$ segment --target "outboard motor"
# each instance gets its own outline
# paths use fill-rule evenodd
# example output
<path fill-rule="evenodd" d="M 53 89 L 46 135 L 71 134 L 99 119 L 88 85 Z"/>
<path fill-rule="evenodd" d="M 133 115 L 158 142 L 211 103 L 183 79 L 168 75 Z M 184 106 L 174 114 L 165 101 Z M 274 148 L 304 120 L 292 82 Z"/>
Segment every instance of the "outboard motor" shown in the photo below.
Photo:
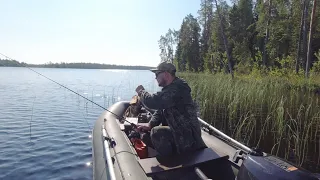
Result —
<path fill-rule="evenodd" d="M 278 157 L 271 155 L 262 156 L 249 154 L 243 159 L 243 162 L 241 166 L 238 174 L 236 178 L 238 180 L 246 180 L 250 179 L 259 180 L 320 180 L 320 176 L 312 173 L 294 165 L 291 163 Z"/>

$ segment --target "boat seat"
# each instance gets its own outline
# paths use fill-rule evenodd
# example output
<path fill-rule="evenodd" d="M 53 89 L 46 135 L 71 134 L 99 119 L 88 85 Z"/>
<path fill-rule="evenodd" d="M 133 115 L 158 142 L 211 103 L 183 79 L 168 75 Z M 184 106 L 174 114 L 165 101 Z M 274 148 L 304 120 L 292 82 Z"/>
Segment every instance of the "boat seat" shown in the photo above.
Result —
<path fill-rule="evenodd" d="M 151 176 L 155 175 L 164 171 L 170 171 L 178 169 L 193 167 L 194 167 L 206 162 L 224 158 L 228 159 L 230 157 L 227 155 L 222 155 L 224 156 L 219 155 L 214 151 L 210 148 L 206 148 L 194 152 L 185 154 L 168 156 L 164 157 L 157 157 L 142 159 L 139 160 L 139 163 L 144 170 L 147 176 Z"/>

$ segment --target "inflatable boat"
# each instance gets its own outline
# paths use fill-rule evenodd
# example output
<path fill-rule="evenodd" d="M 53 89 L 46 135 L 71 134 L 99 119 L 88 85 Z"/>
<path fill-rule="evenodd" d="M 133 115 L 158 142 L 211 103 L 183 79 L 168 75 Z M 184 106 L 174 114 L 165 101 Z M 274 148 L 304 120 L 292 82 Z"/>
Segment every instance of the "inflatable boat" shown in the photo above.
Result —
<path fill-rule="evenodd" d="M 158 156 L 156 151 L 141 140 L 141 134 L 134 129 L 138 125 L 145 125 L 151 117 L 152 110 L 145 109 L 138 117 L 126 117 L 123 121 L 124 114 L 129 106 L 129 102 L 125 101 L 121 101 L 114 104 L 106 111 L 102 113 L 95 123 L 92 133 L 92 140 L 93 146 L 92 150 L 93 166 L 93 180 L 143 180 L 148 179 L 153 180 L 171 179 L 176 180 L 181 179 L 185 180 L 190 179 L 197 180 L 195 179 L 248 180 L 252 179 L 267 180 L 320 180 L 320 175 L 312 173 L 280 158 L 248 147 L 240 143 L 221 132 L 200 118 L 198 118 L 202 125 L 202 137 L 208 147 L 195 152 L 164 157 L 165 156 Z"/>

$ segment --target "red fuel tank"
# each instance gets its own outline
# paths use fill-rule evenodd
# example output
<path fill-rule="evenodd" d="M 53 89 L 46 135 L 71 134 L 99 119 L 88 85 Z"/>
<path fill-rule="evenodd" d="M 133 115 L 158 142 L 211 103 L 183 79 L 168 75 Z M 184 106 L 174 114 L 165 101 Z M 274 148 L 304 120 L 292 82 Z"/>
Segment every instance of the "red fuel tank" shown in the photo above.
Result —
<path fill-rule="evenodd" d="M 142 159 L 147 158 L 148 156 L 148 149 L 146 145 L 141 139 L 134 138 L 131 140 L 137 153 L 141 160 Z"/>

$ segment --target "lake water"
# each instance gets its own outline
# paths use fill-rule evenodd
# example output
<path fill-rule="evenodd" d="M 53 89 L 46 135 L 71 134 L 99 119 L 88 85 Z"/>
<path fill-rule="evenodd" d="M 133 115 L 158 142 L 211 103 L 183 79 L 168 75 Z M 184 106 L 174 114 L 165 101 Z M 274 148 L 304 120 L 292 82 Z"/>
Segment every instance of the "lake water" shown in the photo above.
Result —
<path fill-rule="evenodd" d="M 0 125 L 0 179 L 5 180 L 9 180 L 22 179 L 26 180 L 45 179 L 78 179 L 92 179 L 92 167 L 85 164 L 92 161 L 92 140 L 89 136 L 95 121 L 103 111 L 103 109 L 50 81 L 26 68 L 22 68 L 0 67 Z M 135 93 L 135 88 L 141 83 L 148 91 L 153 92 L 159 90 L 154 75 L 150 71 L 134 70 L 99 70 L 77 69 L 59 69 L 33 68 L 37 71 L 84 96 L 102 106 L 107 107 L 115 102 L 123 100 L 130 100 Z"/>

